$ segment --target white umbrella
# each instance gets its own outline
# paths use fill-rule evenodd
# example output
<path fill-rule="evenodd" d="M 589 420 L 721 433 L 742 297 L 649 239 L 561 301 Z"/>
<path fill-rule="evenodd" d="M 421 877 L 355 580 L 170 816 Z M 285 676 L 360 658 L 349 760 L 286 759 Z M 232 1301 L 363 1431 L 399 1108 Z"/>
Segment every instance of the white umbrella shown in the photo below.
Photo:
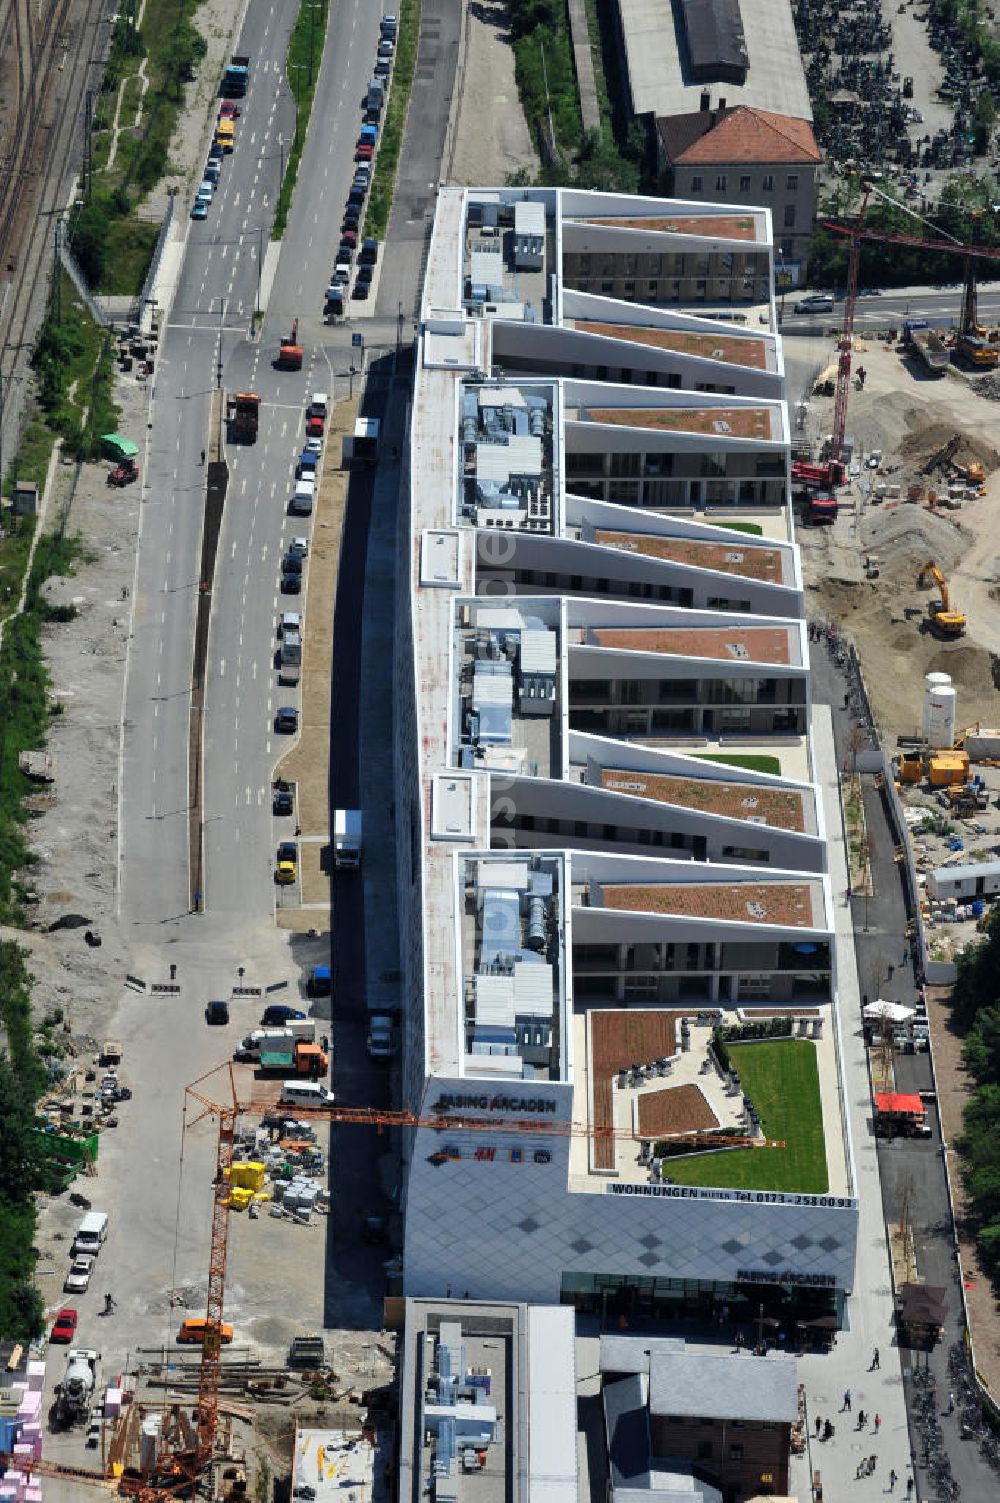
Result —
<path fill-rule="evenodd" d="M 886 1019 L 893 1022 L 901 1022 L 913 1017 L 915 1010 L 902 1004 L 882 999 L 878 999 L 864 1008 L 863 1016 L 868 1019 Z"/>

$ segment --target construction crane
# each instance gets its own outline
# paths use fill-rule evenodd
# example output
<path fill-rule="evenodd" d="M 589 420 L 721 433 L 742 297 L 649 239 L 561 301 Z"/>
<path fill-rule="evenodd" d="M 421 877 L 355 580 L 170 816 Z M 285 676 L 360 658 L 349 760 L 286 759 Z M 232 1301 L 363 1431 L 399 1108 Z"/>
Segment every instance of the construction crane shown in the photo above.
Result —
<path fill-rule="evenodd" d="M 210 1239 L 208 1292 L 195 1421 L 196 1440 L 188 1447 L 161 1451 L 151 1480 L 76 1467 L 53 1461 L 0 1454 L 0 1466 L 92 1485 L 144 1503 L 170 1503 L 178 1495 L 193 1496 L 197 1479 L 212 1460 L 217 1429 L 222 1368 L 221 1356 L 230 1202 L 230 1174 L 234 1159 L 237 1120 L 242 1116 L 275 1117 L 292 1109 L 273 1099 L 240 1099 L 231 1063 L 209 1072 L 187 1087 L 185 1095 L 201 1109 L 186 1125 L 189 1129 L 208 1116 L 219 1119 Z M 599 1139 L 641 1141 L 633 1128 L 597 1128 L 576 1121 L 453 1114 L 447 1111 L 418 1114 L 411 1111 L 330 1105 L 313 1107 L 295 1104 L 296 1120 L 316 1119 L 334 1124 L 375 1127 L 378 1131 L 395 1128 L 511 1134 L 545 1137 L 587 1136 Z M 693 1132 L 674 1139 L 690 1147 L 785 1148 L 786 1141 Z M 228 1101 L 220 1102 L 208 1093 L 208 1082 L 224 1071 L 229 1075 Z"/>
<path fill-rule="evenodd" d="M 928 608 L 929 618 L 935 627 L 944 635 L 950 638 L 956 638 L 964 633 L 967 623 L 966 616 L 953 608 L 947 584 L 944 575 L 933 560 L 929 560 L 923 567 L 918 576 L 918 587 L 924 587 L 929 581 L 937 585 L 940 592 L 940 599 L 930 601 Z"/>
<path fill-rule="evenodd" d="M 221 1349 L 228 1242 L 230 1173 L 233 1164 L 237 1118 L 241 1116 L 273 1117 L 283 1112 L 280 1103 L 272 1099 L 240 1100 L 231 1063 L 207 1073 L 187 1087 L 186 1095 L 202 1108 L 189 1127 L 206 1117 L 217 1117 L 219 1126 L 211 1228 L 205 1334 L 202 1347 L 197 1406 L 197 1442 L 192 1454 L 163 1459 L 162 1470 L 172 1461 L 187 1467 L 192 1480 L 211 1462 L 217 1426 L 221 1372 Z M 638 1136 L 632 1128 L 593 1127 L 588 1123 L 550 1119 L 487 1117 L 440 1112 L 423 1115 L 408 1111 L 332 1105 L 309 1107 L 294 1105 L 295 1119 L 374 1127 L 379 1131 L 394 1127 L 484 1133 L 490 1136 L 514 1134 L 547 1137 L 583 1136 L 636 1142 Z M 721 1139 L 710 1134 L 693 1133 L 683 1137 L 690 1146 L 784 1148 L 785 1142 L 743 1136 Z M 221 1103 L 207 1094 L 206 1083 L 224 1070 L 229 1074 L 229 1100 Z"/>
<path fill-rule="evenodd" d="M 899 244 L 930 251 L 966 255 L 966 272 L 959 348 L 976 365 L 997 364 L 997 359 L 977 358 L 969 352 L 980 347 L 996 356 L 997 352 L 980 337 L 977 319 L 974 259 L 1000 260 L 1000 248 L 966 244 L 940 230 L 943 239 L 878 229 L 866 223 L 870 200 L 874 196 L 924 222 L 919 215 L 866 182 L 859 212 L 852 226 L 824 219 L 824 227 L 851 239 L 843 324 L 840 336 L 833 423 L 827 459 L 819 464 L 802 461 L 792 462 L 792 478 L 807 489 L 827 490 L 842 484 L 846 478 L 845 436 L 852 364 L 852 349 L 862 240 Z"/>
<path fill-rule="evenodd" d="M 996 345 L 990 343 L 985 336 L 987 331 L 979 325 L 978 318 L 976 278 L 973 257 L 969 254 L 966 263 L 962 310 L 956 348 L 971 365 L 981 369 L 996 368 L 1000 359 Z"/>

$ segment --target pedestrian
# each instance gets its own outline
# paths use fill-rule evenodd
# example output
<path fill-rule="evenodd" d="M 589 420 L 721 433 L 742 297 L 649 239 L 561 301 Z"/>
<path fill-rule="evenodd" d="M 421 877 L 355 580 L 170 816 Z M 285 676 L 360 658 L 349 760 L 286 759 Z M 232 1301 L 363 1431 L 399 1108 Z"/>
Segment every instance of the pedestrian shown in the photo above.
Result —
<path fill-rule="evenodd" d="M 907 1478 L 906 1489 L 906 1495 L 907 1499 L 912 1499 L 914 1488 L 914 1480 L 912 1476 Z"/>
<path fill-rule="evenodd" d="M 889 1492 L 895 1491 L 894 1490 L 897 1479 L 897 1475 L 894 1469 L 890 1469 L 889 1478 Z"/>
<path fill-rule="evenodd" d="M 955 1398 L 953 1390 L 948 1396 L 948 1403 L 946 1413 L 950 1415 L 954 1412 L 955 1406 Z"/>
<path fill-rule="evenodd" d="M 852 1402 L 851 1390 L 849 1388 L 844 1391 L 842 1411 L 851 1412 Z"/>
<path fill-rule="evenodd" d="M 823 1437 L 824 1441 L 829 1441 L 834 1436 L 835 1430 L 831 1421 L 827 1419 L 824 1426 L 824 1433 Z"/>
<path fill-rule="evenodd" d="M 817 1414 L 815 1422 L 815 1435 L 818 1437 L 822 1428 L 822 1418 Z M 739 1337 L 739 1333 L 737 1334 L 737 1341 Z"/>
<path fill-rule="evenodd" d="M 860 1408 L 858 1415 L 856 1429 L 861 1430 L 864 1428 L 866 1420 L 866 1414 L 864 1410 Z"/>
<path fill-rule="evenodd" d="M 876 1454 L 872 1453 L 868 1459 L 868 1474 L 873 1475 L 876 1468 L 877 1459 Z M 876 1416 L 876 1421 L 878 1420 L 878 1416 Z"/>
<path fill-rule="evenodd" d="M 858 1464 L 856 1472 L 856 1480 L 861 1479 L 864 1474 L 866 1463 L 863 1458 Z"/>
<path fill-rule="evenodd" d="M 876 1413 L 874 1417 L 874 1431 L 876 1435 L 879 1433 L 881 1422 L 880 1414 Z"/>
<path fill-rule="evenodd" d="M 878 1370 L 880 1366 L 880 1352 L 878 1347 L 876 1346 L 873 1351 L 872 1359 L 869 1370 L 870 1371 Z"/>

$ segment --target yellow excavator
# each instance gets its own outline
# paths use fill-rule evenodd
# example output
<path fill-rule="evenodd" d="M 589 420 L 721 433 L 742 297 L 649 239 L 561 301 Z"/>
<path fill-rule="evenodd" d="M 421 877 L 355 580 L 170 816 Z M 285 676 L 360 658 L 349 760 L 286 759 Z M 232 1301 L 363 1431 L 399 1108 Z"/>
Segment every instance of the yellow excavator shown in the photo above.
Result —
<path fill-rule="evenodd" d="M 946 581 L 941 571 L 933 560 L 929 560 L 921 570 L 917 581 L 918 587 L 924 587 L 930 583 L 936 584 L 940 592 L 940 599 L 929 602 L 928 614 L 932 624 L 942 635 L 953 639 L 964 634 L 967 623 L 966 616 L 953 608 Z"/>

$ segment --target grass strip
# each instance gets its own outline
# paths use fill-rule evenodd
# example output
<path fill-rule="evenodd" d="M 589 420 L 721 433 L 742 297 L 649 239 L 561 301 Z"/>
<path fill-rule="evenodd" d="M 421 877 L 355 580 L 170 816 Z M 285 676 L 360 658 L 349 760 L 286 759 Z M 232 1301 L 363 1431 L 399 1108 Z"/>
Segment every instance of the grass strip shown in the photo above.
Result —
<path fill-rule="evenodd" d="M 400 0 L 394 65 L 381 127 L 368 206 L 365 218 L 366 236 L 384 240 L 391 210 L 402 142 L 416 62 L 421 12 L 421 0 Z"/>
<path fill-rule="evenodd" d="M 780 775 L 781 770 L 780 759 L 769 754 L 735 753 L 723 754 L 692 752 L 692 756 L 698 759 L 770 774 Z"/>
<path fill-rule="evenodd" d="M 775 1043 L 727 1044 L 732 1065 L 739 1072 L 743 1094 L 752 1100 L 760 1116 L 765 1137 L 785 1142 L 785 1148 L 755 1148 L 664 1159 L 664 1172 L 677 1183 L 696 1186 L 825 1195 L 829 1185 L 815 1045 L 803 1040 L 782 1040 Z"/>
<path fill-rule="evenodd" d="M 279 239 L 287 226 L 288 215 L 307 132 L 311 109 L 322 58 L 328 17 L 328 0 L 301 0 L 298 15 L 290 37 L 286 60 L 286 73 L 296 107 L 295 131 L 287 153 L 283 177 L 277 203 L 271 238 Z"/>

